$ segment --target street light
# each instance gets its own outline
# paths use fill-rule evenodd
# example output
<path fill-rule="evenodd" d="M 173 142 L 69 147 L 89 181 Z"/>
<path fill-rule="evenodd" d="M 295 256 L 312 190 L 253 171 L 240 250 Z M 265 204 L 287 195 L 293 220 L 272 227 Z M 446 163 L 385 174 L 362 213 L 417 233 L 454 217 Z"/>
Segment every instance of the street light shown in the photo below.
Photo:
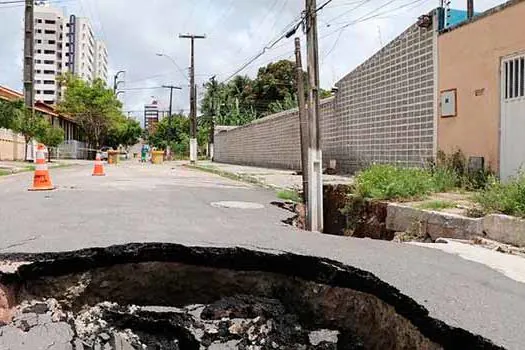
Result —
<path fill-rule="evenodd" d="M 160 53 L 156 53 L 156 56 L 160 57 L 164 57 L 171 61 L 173 64 L 177 69 L 184 77 L 189 83 L 189 79 L 184 72 L 172 57 L 166 54 Z"/>
<path fill-rule="evenodd" d="M 117 83 L 119 75 L 122 73 L 122 74 L 125 73 L 125 70 L 121 70 L 117 72 L 114 77 L 114 91 L 116 94 L 117 90 Z"/>

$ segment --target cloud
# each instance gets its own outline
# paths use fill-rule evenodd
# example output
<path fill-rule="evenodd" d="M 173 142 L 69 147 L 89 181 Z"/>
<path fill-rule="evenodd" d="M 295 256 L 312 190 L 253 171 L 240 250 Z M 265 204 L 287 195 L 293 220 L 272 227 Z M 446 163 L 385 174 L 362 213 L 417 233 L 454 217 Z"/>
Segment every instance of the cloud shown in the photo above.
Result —
<path fill-rule="evenodd" d="M 190 1 L 158 0 L 89 0 L 63 1 L 59 4 L 69 13 L 89 17 L 93 24 L 97 35 L 106 42 L 109 54 L 111 76 L 118 70 L 126 70 L 126 88 L 135 89 L 151 87 L 156 89 L 127 91 L 124 97 L 125 109 L 140 118 L 144 103 L 149 103 L 153 95 L 164 107 L 168 105 L 169 89 L 155 88 L 165 84 L 180 85 L 184 90 L 174 92 L 174 110 L 188 109 L 189 85 L 186 74 L 189 63 L 190 41 L 178 38 L 179 33 L 207 34 L 207 39 L 195 41 L 196 79 L 199 89 L 213 75 L 217 75 L 218 79 L 224 79 L 261 50 L 267 43 L 279 36 L 284 28 L 300 15 L 304 5 L 303 0 L 194 0 Z M 386 44 L 398 35 L 421 15 L 435 7 L 435 1 L 423 0 L 415 3 L 411 0 L 395 0 L 380 10 L 383 15 L 338 31 L 341 26 L 352 22 L 388 2 L 367 1 L 356 10 L 344 13 L 358 4 L 357 0 L 334 0 L 319 13 L 319 27 L 321 71 L 321 86 L 328 88 L 379 49 L 381 43 Z M 21 6 L 5 8 L 0 5 L 0 84 L 20 90 L 22 86 L 23 10 Z M 283 58 L 293 59 L 293 39 L 284 39 L 241 73 L 254 76 L 259 66 Z M 475 10 L 480 11 L 498 4 L 496 0 L 477 0 Z M 167 58 L 155 56 L 159 51 L 172 57 L 185 75 Z M 451 7 L 464 9 L 466 2 L 454 0 Z M 400 10 L 395 9 L 413 2 Z M 302 41 L 304 53 L 305 41 L 303 36 Z"/>

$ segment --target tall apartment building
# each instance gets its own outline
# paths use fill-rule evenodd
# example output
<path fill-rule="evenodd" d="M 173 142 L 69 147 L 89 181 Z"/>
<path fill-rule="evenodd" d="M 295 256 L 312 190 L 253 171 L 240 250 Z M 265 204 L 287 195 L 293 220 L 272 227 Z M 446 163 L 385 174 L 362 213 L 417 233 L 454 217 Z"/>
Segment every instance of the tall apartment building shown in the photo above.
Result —
<path fill-rule="evenodd" d="M 60 89 L 57 83 L 57 76 L 68 70 L 63 65 L 65 56 L 63 40 L 64 40 L 64 18 L 61 10 L 45 6 L 39 6 L 35 8 L 35 40 L 34 51 L 35 63 L 34 68 L 35 72 L 34 77 L 35 100 L 53 104 L 60 99 Z"/>
<path fill-rule="evenodd" d="M 100 40 L 96 40 L 95 61 L 95 78 L 99 78 L 107 82 L 108 76 L 108 54 L 106 46 L 104 42 Z"/>
<path fill-rule="evenodd" d="M 56 104 L 61 98 L 62 90 L 57 81 L 57 77 L 62 73 L 70 72 L 87 81 L 92 81 L 97 78 L 107 81 L 108 75 L 108 54 L 104 43 L 96 39 L 91 25 L 88 19 L 72 15 L 65 19 L 62 10 L 45 5 L 35 6 L 34 14 L 35 22 L 35 99 L 50 104 Z"/>

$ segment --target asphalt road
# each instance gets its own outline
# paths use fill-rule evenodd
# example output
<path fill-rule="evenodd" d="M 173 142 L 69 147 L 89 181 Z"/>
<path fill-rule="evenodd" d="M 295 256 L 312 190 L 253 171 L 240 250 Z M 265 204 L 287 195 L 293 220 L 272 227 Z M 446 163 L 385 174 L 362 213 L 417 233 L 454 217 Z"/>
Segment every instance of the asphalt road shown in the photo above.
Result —
<path fill-rule="evenodd" d="M 525 349 L 525 333 L 522 328 L 525 317 L 525 284 L 509 279 L 502 274 L 485 266 L 444 252 L 423 247 L 364 239 L 355 239 L 303 232 L 282 224 L 281 220 L 288 217 L 289 213 L 268 204 L 276 198 L 274 192 L 175 165 L 154 166 L 129 162 L 115 167 L 106 166 L 107 177 L 91 177 L 91 166 L 51 170 L 52 178 L 58 189 L 51 192 L 27 192 L 31 178 L 30 173 L 0 178 L 0 253 L 61 251 L 134 242 L 170 242 L 194 245 L 237 246 L 276 251 L 288 251 L 331 258 L 371 272 L 429 309 L 431 316 L 489 338 L 498 344 L 513 349 Z M 260 209 L 236 209 L 216 207 L 210 204 L 219 201 L 247 201 L 265 205 Z"/>

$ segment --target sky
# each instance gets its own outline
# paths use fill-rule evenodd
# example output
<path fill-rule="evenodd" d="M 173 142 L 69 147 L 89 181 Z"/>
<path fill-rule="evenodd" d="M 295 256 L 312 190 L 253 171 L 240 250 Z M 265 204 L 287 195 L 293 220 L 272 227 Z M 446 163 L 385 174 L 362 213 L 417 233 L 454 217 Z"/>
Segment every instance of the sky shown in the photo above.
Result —
<path fill-rule="evenodd" d="M 125 112 L 141 120 L 143 106 L 155 99 L 167 110 L 170 90 L 158 88 L 163 85 L 176 85 L 183 89 L 174 91 L 173 110 L 187 113 L 189 106 L 189 87 L 188 74 L 190 41 L 178 37 L 180 33 L 205 34 L 207 39 L 195 40 L 196 81 L 200 97 L 203 84 L 213 76 L 219 81 L 224 81 L 277 38 L 299 18 L 304 7 L 304 0 L 49 0 L 52 6 L 62 8 L 66 14 L 73 14 L 91 19 L 96 36 L 106 42 L 109 54 L 110 78 L 108 84 L 112 85 L 115 72 L 125 70 L 124 83 L 119 86 L 127 90 L 121 97 Z M 415 22 L 419 16 L 438 6 L 438 0 L 333 0 L 318 13 L 319 49 L 321 87 L 327 89 Z M 0 85 L 22 91 L 23 7 L 21 3 L 3 4 L 6 0 L 0 0 Z M 294 37 L 280 41 L 239 73 L 255 77 L 258 67 L 283 59 L 294 59 Z M 475 11 L 480 12 L 502 3 L 501 0 L 475 0 Z M 450 6 L 457 9 L 466 9 L 466 1 L 452 0 Z M 306 45 L 304 34 L 298 30 L 304 50 Z M 158 57 L 157 52 L 171 57 Z M 317 0 L 319 6 L 327 0 Z M 303 50 L 303 65 L 306 56 Z"/>

